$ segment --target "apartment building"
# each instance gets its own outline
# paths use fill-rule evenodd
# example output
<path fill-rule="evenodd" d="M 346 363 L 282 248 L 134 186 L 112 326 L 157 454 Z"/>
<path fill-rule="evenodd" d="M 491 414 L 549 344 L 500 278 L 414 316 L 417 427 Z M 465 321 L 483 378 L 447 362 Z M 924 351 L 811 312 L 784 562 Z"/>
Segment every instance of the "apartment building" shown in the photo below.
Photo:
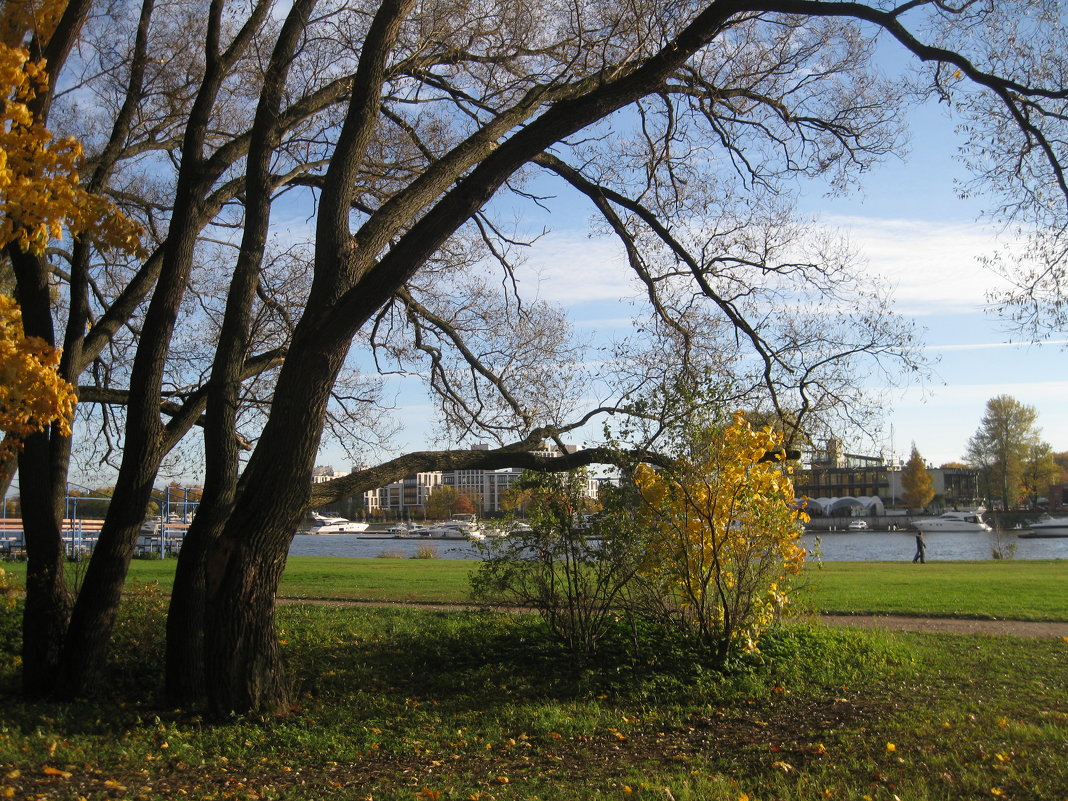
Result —
<path fill-rule="evenodd" d="M 365 504 L 369 514 L 402 517 L 412 517 L 422 515 L 429 496 L 439 486 L 450 486 L 471 499 L 480 514 L 495 514 L 502 511 L 501 503 L 505 492 L 519 480 L 523 470 L 518 468 L 505 468 L 496 470 L 468 469 L 419 473 L 365 494 Z M 534 453 L 548 457 L 561 455 L 560 449 L 553 444 L 545 443 Z M 587 493 L 591 498 L 597 498 L 599 482 L 591 478 L 588 482 Z M 470 449 L 476 451 L 488 451 L 490 446 L 485 444 L 477 444 Z M 576 446 L 567 445 L 568 453 L 577 450 Z"/>

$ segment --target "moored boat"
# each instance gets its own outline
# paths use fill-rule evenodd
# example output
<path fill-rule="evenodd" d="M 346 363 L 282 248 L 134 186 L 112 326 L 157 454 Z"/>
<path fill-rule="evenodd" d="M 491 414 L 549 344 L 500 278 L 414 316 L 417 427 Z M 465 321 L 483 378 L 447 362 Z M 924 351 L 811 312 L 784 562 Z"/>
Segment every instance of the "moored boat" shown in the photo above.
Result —
<path fill-rule="evenodd" d="M 918 520 L 913 522 L 912 526 L 924 533 L 941 532 L 988 532 L 992 530 L 990 526 L 983 521 L 979 512 L 972 511 L 968 512 L 951 511 L 943 514 L 938 517 Z"/>
<path fill-rule="evenodd" d="M 1068 537 L 1068 517 L 1063 517 L 1059 518 L 1051 518 L 1043 520 L 1030 524 L 1029 531 L 1020 534 L 1019 538 L 1043 538 Z"/>
<path fill-rule="evenodd" d="M 346 534 L 363 533 L 369 528 L 369 524 L 352 521 L 341 517 L 328 517 L 312 511 L 311 516 L 311 524 L 301 529 L 300 533 L 309 534 Z"/>

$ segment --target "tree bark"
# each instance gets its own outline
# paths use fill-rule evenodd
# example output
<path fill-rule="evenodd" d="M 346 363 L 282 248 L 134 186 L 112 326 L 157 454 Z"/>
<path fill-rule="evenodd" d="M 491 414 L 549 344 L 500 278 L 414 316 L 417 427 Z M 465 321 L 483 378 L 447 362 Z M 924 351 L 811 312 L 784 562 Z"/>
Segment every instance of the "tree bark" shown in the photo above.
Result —
<path fill-rule="evenodd" d="M 133 549 L 161 460 L 167 451 L 167 437 L 159 413 L 163 376 L 172 335 L 191 271 L 204 198 L 210 186 L 203 154 L 215 100 L 228 70 L 266 17 L 269 3 L 261 1 L 228 47 L 221 49 L 223 2 L 212 0 L 205 43 L 205 70 L 182 142 L 182 162 L 175 191 L 175 200 L 160 276 L 147 311 L 130 378 L 130 394 L 123 459 L 110 507 L 73 613 L 62 660 L 59 693 L 71 698 L 90 692 L 103 667 Z"/>
<path fill-rule="evenodd" d="M 238 445 L 234 436 L 244 364 L 249 342 L 251 310 L 259 280 L 269 227 L 272 196 L 271 157 L 281 138 L 279 109 L 293 55 L 316 0 L 297 0 L 287 15 L 268 66 L 253 128 L 248 158 L 245 224 L 240 252 L 231 285 L 212 369 L 205 421 L 205 487 L 197 515 L 186 536 L 180 556 L 168 615 L 166 669 L 167 694 L 172 702 L 188 707 L 205 699 L 204 628 L 207 605 L 205 568 L 208 554 L 222 532 L 236 498 L 238 475 Z"/>
<path fill-rule="evenodd" d="M 61 537 L 60 518 L 49 481 L 27 481 L 28 476 L 47 475 L 50 449 L 47 433 L 41 433 L 28 438 L 19 459 L 22 515 L 26 548 L 30 557 L 27 564 L 25 605 L 23 618 L 22 673 L 22 690 L 28 697 L 42 697 L 52 692 L 58 669 L 60 655 L 70 618 L 72 602 L 64 574 L 65 547 Z"/>

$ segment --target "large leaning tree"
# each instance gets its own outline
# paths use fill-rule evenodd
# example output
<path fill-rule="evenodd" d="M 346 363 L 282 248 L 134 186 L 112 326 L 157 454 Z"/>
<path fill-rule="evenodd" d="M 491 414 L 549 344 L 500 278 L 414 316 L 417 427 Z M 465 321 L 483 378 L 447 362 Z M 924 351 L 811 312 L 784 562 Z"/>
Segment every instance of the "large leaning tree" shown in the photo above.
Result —
<path fill-rule="evenodd" d="M 715 382 L 725 405 L 774 412 L 789 428 L 808 431 L 834 411 L 864 424 L 856 388 L 869 371 L 911 366 L 911 333 L 892 318 L 885 295 L 865 293 L 848 249 L 805 226 L 791 210 L 791 197 L 813 184 L 845 189 L 869 163 L 902 147 L 901 107 L 933 95 L 986 102 L 991 133 L 977 158 L 994 179 L 1016 166 L 1033 199 L 1005 180 L 991 183 L 1022 204 L 1042 199 L 1062 220 L 1063 75 L 1031 69 L 1043 56 L 1018 37 L 1010 60 L 991 44 L 1023 19 L 1041 25 L 1052 4 L 956 2 L 598 2 L 352 0 L 117 2 L 70 1 L 52 35 L 28 44 L 45 57 L 54 92 L 41 92 L 33 113 L 86 143 L 85 182 L 144 226 L 146 257 L 120 259 L 73 235 L 42 256 L 10 251 L 28 332 L 64 347 L 63 377 L 79 387 L 85 438 L 119 466 L 114 496 L 80 593 L 70 600 L 59 568 L 28 589 L 25 686 L 28 692 L 86 693 L 98 676 L 151 486 L 168 455 L 203 429 L 204 495 L 182 551 L 168 624 L 168 690 L 182 704 L 206 700 L 216 714 L 277 711 L 289 700 L 274 624 L 274 595 L 293 533 L 304 511 L 421 470 L 506 466 L 557 469 L 603 460 L 619 450 L 593 447 L 550 461 L 532 455 L 534 447 L 616 414 L 643 420 L 648 441 L 685 410 L 658 387 Z M 531 292 L 521 253 L 537 234 L 522 223 L 564 191 L 585 199 L 596 231 L 614 235 L 641 299 L 631 337 L 589 349 L 575 337 L 564 314 Z M 325 432 L 375 443 L 389 428 L 374 382 L 356 373 L 355 367 L 424 377 L 451 436 L 492 439 L 489 450 L 407 453 L 314 488 L 309 478 Z M 72 453 L 72 439 L 54 431 L 30 439 L 19 466 L 31 563 L 56 550 L 56 518 Z M 881 38 L 916 63 L 912 79 L 883 78 L 873 58 Z"/>

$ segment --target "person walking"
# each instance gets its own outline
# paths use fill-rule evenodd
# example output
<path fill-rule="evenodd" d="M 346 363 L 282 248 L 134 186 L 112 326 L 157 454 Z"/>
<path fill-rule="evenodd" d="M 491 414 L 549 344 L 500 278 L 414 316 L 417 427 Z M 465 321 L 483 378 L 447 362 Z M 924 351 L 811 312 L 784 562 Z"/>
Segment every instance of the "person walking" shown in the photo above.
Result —
<path fill-rule="evenodd" d="M 918 531 L 915 537 L 916 547 L 916 552 L 912 561 L 914 563 L 918 562 L 922 564 L 925 563 L 925 543 L 924 536 L 922 531 Z"/>

